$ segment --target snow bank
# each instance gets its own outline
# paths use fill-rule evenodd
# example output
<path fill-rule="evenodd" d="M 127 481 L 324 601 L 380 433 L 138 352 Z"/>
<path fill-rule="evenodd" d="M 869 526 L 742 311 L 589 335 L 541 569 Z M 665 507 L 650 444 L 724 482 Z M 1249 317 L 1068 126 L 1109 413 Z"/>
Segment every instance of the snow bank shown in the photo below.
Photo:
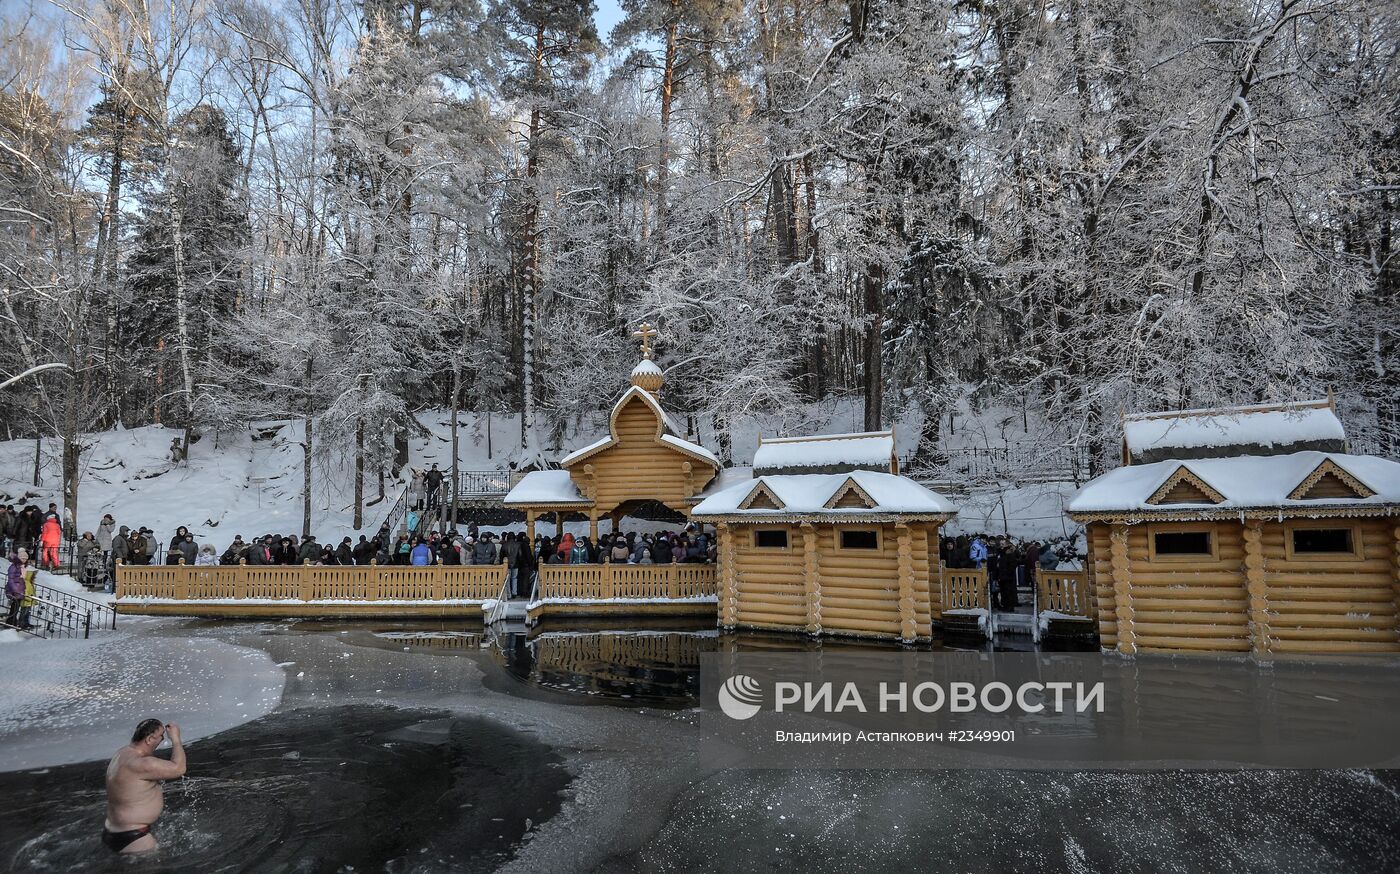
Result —
<path fill-rule="evenodd" d="M 116 634 L 90 640 L 45 640 L 25 645 L 0 677 L 0 771 L 27 769 L 109 757 L 129 740 L 134 726 L 144 718 L 155 717 L 178 724 L 187 743 L 271 713 L 280 702 L 285 675 L 264 652 L 204 638 L 182 639 Z"/>

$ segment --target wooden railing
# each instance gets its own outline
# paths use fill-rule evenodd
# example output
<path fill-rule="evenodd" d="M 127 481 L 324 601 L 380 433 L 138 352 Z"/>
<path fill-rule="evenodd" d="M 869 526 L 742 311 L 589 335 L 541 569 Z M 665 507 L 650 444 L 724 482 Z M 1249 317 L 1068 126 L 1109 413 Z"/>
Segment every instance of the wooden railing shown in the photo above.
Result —
<path fill-rule="evenodd" d="M 951 569 L 946 567 L 941 569 L 942 610 L 989 608 L 989 594 L 985 569 Z"/>
<path fill-rule="evenodd" d="M 193 600 L 219 599 L 393 601 L 485 600 L 496 596 L 506 576 L 505 564 L 480 566 L 436 565 L 422 567 L 390 565 L 381 566 L 241 565 L 233 566 L 117 566 L 117 598 Z"/>
<path fill-rule="evenodd" d="M 714 565 L 674 563 L 649 565 L 637 565 L 623 563 L 546 565 L 539 567 L 537 599 L 608 599 L 617 598 L 649 600 L 693 598 L 716 595 L 716 574 Z"/>
<path fill-rule="evenodd" d="M 1086 575 L 1084 571 L 1053 571 L 1038 569 L 1036 575 L 1038 606 L 1041 611 L 1054 611 L 1070 615 L 1089 617 L 1091 608 L 1086 586 Z"/>

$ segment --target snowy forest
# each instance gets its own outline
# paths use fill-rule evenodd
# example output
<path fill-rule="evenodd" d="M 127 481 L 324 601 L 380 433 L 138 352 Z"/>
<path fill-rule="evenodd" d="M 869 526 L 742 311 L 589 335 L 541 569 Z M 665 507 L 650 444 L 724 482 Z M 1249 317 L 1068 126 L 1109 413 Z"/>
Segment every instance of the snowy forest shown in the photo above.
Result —
<path fill-rule="evenodd" d="M 933 463 L 951 412 L 1002 404 L 1031 412 L 1045 445 L 1070 445 L 1111 464 L 1122 412 L 1335 396 L 1359 446 L 1393 455 L 1400 438 L 1400 15 L 1394 2 L 1328 0 L 620 0 L 620 22 L 601 33 L 591 0 L 0 0 L 0 383 L 35 370 L 0 391 L 8 437 L 61 437 L 65 470 L 77 471 L 84 433 L 157 422 L 184 430 L 188 441 L 260 420 L 295 419 L 365 474 L 389 464 L 418 410 L 430 407 L 520 414 L 519 466 L 541 464 L 575 422 L 611 404 L 639 355 L 630 333 L 643 319 L 657 325 L 667 407 L 716 430 L 754 414 L 784 410 L 795 434 L 813 401 L 847 398 L 872 430 L 919 413 L 918 461 Z"/>

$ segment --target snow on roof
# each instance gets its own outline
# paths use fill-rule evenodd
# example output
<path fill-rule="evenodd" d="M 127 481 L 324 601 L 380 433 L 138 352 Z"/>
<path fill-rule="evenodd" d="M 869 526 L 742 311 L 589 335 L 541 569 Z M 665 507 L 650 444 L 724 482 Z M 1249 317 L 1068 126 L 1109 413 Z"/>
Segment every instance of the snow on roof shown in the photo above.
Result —
<path fill-rule="evenodd" d="M 740 483 L 752 485 L 753 471 L 751 467 L 721 467 L 715 476 L 700 493 L 687 499 L 690 503 L 698 503 L 716 494 Z"/>
<path fill-rule="evenodd" d="M 889 431 L 831 435 L 760 439 L 760 444 L 754 455 L 753 466 L 758 474 L 796 473 L 812 469 L 826 473 L 862 469 L 889 471 L 895 450 L 893 433 Z"/>
<path fill-rule="evenodd" d="M 1124 418 L 1124 437 L 1130 463 L 1148 463 L 1178 457 L 1265 455 L 1306 449 L 1345 452 L 1345 434 L 1342 424 L 1326 399 L 1283 406 L 1258 406 L 1129 415 Z"/>
<path fill-rule="evenodd" d="M 1143 511 L 1148 513 L 1203 509 L 1307 508 L 1311 507 L 1400 504 L 1400 463 L 1377 457 L 1305 451 L 1286 455 L 1169 460 L 1118 468 L 1087 483 L 1070 502 L 1068 511 L 1072 514 Z M 1370 497 L 1290 500 L 1287 496 L 1320 465 L 1329 460 L 1376 493 Z M 1222 503 L 1148 505 L 1146 501 L 1182 466 L 1225 497 Z"/>
<path fill-rule="evenodd" d="M 520 481 L 505 497 L 503 501 L 506 505 L 560 504 L 567 503 L 577 503 L 586 504 L 590 502 L 578 491 L 567 470 L 546 470 L 527 473 Z"/>
<path fill-rule="evenodd" d="M 698 455 L 713 463 L 717 468 L 721 466 L 719 459 L 706 448 L 698 444 L 690 442 L 669 433 L 661 436 L 660 440 L 664 443 Z"/>
<path fill-rule="evenodd" d="M 692 516 L 786 517 L 794 515 L 835 516 L 906 514 L 931 515 L 953 515 L 957 508 L 945 497 L 906 477 L 882 472 L 857 470 L 845 473 L 815 474 L 763 475 L 754 480 L 736 483 L 708 497 L 692 510 Z M 844 508 L 826 509 L 826 505 L 848 480 L 852 480 L 876 503 L 873 508 Z M 783 509 L 739 509 L 760 481 L 784 504 Z"/>
<path fill-rule="evenodd" d="M 592 453 L 612 443 L 612 437 L 609 435 L 571 452 L 560 459 L 559 464 L 562 466 L 566 466 L 576 460 Z"/>
<path fill-rule="evenodd" d="M 647 359 L 642 359 L 634 368 L 630 374 L 634 376 L 642 374 L 650 374 L 663 375 L 663 371 L 653 360 Z"/>

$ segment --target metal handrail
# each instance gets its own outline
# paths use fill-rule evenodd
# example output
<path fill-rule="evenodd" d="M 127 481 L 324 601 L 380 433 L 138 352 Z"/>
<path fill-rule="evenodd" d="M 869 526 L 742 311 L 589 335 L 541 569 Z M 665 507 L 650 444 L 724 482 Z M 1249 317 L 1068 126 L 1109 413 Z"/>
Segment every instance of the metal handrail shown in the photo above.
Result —
<path fill-rule="evenodd" d="M 508 572 L 498 592 L 496 600 L 486 618 L 487 625 L 492 625 L 506 618 L 509 605 L 509 589 L 510 581 Z"/>
<path fill-rule="evenodd" d="M 69 610 L 88 614 L 97 619 L 96 628 L 115 630 L 117 612 L 108 605 L 78 596 L 71 593 L 35 582 L 34 587 L 36 600 L 47 598 L 46 603 L 63 602 L 57 605 Z"/>

